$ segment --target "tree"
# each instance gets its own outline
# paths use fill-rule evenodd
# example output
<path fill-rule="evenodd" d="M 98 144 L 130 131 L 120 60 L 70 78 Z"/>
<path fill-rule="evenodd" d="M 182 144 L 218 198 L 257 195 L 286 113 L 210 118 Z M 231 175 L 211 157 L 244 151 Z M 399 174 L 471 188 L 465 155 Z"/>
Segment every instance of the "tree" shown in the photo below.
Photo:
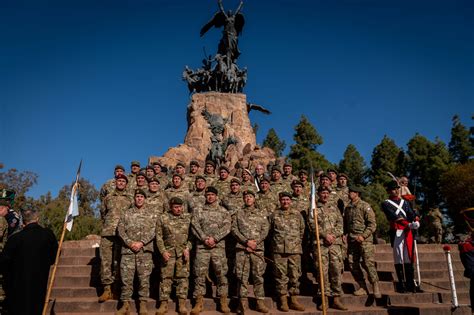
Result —
<path fill-rule="evenodd" d="M 375 213 L 376 217 L 377 227 L 376 233 L 377 237 L 384 239 L 389 242 L 389 233 L 388 235 L 389 227 L 389 223 L 385 215 L 382 210 L 381 205 L 383 201 L 387 198 L 387 194 L 385 189 L 383 185 L 379 183 L 372 183 L 364 188 L 365 192 L 362 196 L 363 199 L 370 204 Z"/>
<path fill-rule="evenodd" d="M 461 210 L 474 206 L 474 159 L 463 164 L 457 165 L 442 174 L 440 181 L 440 190 L 445 198 L 448 211 L 454 222 L 456 232 L 464 232 L 465 230 L 464 221 L 460 214 Z"/>
<path fill-rule="evenodd" d="M 275 152 L 276 157 L 280 157 L 286 147 L 286 142 L 282 140 L 281 141 L 276 132 L 272 127 L 268 132 L 268 133 L 266 137 L 263 142 L 263 147 L 267 147 L 271 149 Z"/>
<path fill-rule="evenodd" d="M 98 213 L 97 208 L 98 204 L 99 192 L 88 180 L 81 178 L 79 181 L 79 192 L 78 196 L 80 216 L 93 216 Z M 58 198 L 59 199 L 69 202 L 70 199 L 70 195 L 73 183 L 71 185 L 67 185 L 62 188 L 59 193 Z"/>
<path fill-rule="evenodd" d="M 449 143 L 449 152 L 451 155 L 454 162 L 461 163 L 466 163 L 470 157 L 474 155 L 474 148 L 470 138 L 470 131 L 462 124 L 458 115 L 454 115 L 452 119 L 453 125 L 451 131 L 451 139 Z"/>
<path fill-rule="evenodd" d="M 343 155 L 343 159 L 339 162 L 339 171 L 348 175 L 350 179 L 350 182 L 357 185 L 361 185 L 365 183 L 365 180 L 367 169 L 364 159 L 353 144 L 349 144 L 346 149 Z"/>
<path fill-rule="evenodd" d="M 308 170 L 312 167 L 325 169 L 332 165 L 322 154 L 316 151 L 318 146 L 323 143 L 323 138 L 318 133 L 315 128 L 304 115 L 302 115 L 300 121 L 295 127 L 295 132 L 294 137 L 295 144 L 291 146 L 289 155 L 288 155 L 294 168 L 298 170 L 304 169 Z"/>
<path fill-rule="evenodd" d="M 0 187 L 4 186 L 6 188 L 12 189 L 16 191 L 16 196 L 19 197 L 24 196 L 31 187 L 37 183 L 38 174 L 30 171 L 21 171 L 21 172 L 14 168 L 12 168 L 5 172 L 0 171 Z M 2 163 L 2 167 L 0 170 L 4 169 Z"/>
<path fill-rule="evenodd" d="M 391 180 L 391 178 L 387 172 L 390 172 L 396 176 L 401 174 L 397 174 L 397 171 L 400 169 L 398 165 L 400 157 L 402 150 L 396 145 L 394 141 L 385 135 L 380 143 L 374 149 L 372 155 L 371 164 L 371 168 L 369 172 L 370 178 L 372 183 L 378 183 L 383 184 Z"/>

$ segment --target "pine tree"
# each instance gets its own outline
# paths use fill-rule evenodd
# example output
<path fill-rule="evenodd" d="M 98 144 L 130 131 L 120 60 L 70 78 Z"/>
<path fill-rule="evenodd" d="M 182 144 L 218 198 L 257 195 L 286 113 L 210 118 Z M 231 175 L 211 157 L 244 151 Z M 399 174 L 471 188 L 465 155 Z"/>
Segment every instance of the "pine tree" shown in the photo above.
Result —
<path fill-rule="evenodd" d="M 266 137 L 263 142 L 263 147 L 267 147 L 273 150 L 274 151 L 276 156 L 278 157 L 282 156 L 283 151 L 286 147 L 286 142 L 282 140 L 281 141 L 276 132 L 272 127 L 268 132 L 268 133 Z"/>
<path fill-rule="evenodd" d="M 343 158 L 339 164 L 339 171 L 348 175 L 350 179 L 350 183 L 358 185 L 361 185 L 365 183 L 365 178 L 367 170 L 366 164 L 364 159 L 353 144 L 349 144 L 346 149 L 344 153 Z"/>
<path fill-rule="evenodd" d="M 392 179 L 387 172 L 390 172 L 396 176 L 397 176 L 398 164 L 399 157 L 402 150 L 396 145 L 394 141 L 385 135 L 381 142 L 374 149 L 372 155 L 371 164 L 371 168 L 369 172 L 371 181 L 373 183 L 377 183 L 384 184 Z"/>
<path fill-rule="evenodd" d="M 294 138 L 295 144 L 291 146 L 289 155 L 288 155 L 294 168 L 298 170 L 304 169 L 309 170 L 311 167 L 324 169 L 328 168 L 331 164 L 322 154 L 316 151 L 319 145 L 323 144 L 323 138 L 318 133 L 315 128 L 305 116 L 301 116 L 300 122 L 295 127 L 295 131 Z"/>
<path fill-rule="evenodd" d="M 451 131 L 451 139 L 449 143 L 449 152 L 451 155 L 454 162 L 461 163 L 466 163 L 470 157 L 474 155 L 474 148 L 471 141 L 470 136 L 470 131 L 462 124 L 458 115 L 455 115 L 452 119 L 453 125 Z"/>

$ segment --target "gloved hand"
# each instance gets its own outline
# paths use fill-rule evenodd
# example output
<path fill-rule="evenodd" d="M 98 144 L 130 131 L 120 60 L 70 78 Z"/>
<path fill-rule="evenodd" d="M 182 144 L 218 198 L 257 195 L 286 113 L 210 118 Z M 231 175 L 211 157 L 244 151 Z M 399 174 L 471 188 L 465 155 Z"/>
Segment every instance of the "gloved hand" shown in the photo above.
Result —
<path fill-rule="evenodd" d="M 410 229 L 415 230 L 416 230 L 420 227 L 420 223 L 417 221 L 415 221 L 413 222 L 408 225 Z"/>

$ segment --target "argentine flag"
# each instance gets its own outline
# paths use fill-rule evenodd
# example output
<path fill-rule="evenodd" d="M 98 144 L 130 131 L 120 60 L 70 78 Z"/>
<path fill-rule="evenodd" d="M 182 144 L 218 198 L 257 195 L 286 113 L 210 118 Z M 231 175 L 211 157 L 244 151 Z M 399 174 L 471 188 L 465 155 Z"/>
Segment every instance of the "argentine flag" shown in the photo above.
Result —
<path fill-rule="evenodd" d="M 78 216 L 79 214 L 78 199 L 78 191 L 79 185 L 78 181 L 80 176 L 80 172 L 82 164 L 82 160 L 81 160 L 76 176 L 76 180 L 72 188 L 69 207 L 68 210 L 65 220 L 66 225 L 66 229 L 70 232 L 71 232 L 73 225 L 74 217 Z"/>
<path fill-rule="evenodd" d="M 310 216 L 313 220 L 314 219 L 316 210 L 316 187 L 314 181 L 314 173 L 312 169 L 311 170 L 311 203 Z"/>

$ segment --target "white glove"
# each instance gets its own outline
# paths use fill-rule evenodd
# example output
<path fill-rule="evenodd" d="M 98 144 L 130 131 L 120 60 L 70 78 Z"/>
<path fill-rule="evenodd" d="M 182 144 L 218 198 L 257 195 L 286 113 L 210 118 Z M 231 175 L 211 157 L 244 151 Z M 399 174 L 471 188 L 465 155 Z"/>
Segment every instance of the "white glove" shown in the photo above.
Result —
<path fill-rule="evenodd" d="M 416 222 L 413 222 L 408 225 L 410 229 L 415 230 L 416 230 L 420 227 L 420 223 L 418 221 L 414 221 Z"/>

